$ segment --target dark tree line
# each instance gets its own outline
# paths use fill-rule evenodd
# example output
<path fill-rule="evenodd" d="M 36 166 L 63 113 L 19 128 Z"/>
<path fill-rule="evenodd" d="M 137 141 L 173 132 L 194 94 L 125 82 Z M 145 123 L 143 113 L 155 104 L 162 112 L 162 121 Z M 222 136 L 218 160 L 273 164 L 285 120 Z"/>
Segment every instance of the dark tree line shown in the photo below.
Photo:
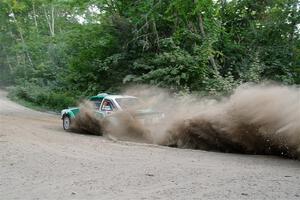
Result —
<path fill-rule="evenodd" d="M 228 92 L 243 82 L 260 82 L 266 80 L 272 80 L 285 84 L 300 84 L 300 0 L 263 0 L 259 1 L 247 0 L 120 0 L 97 0 L 87 1 L 71 0 L 67 1 L 57 0 L 1 0 L 0 8 L 0 85 L 14 85 L 13 95 L 40 105 L 47 105 L 53 108 L 59 108 L 71 103 L 78 97 L 94 94 L 100 91 L 116 92 L 126 84 L 137 84 L 144 83 L 171 88 L 175 90 L 194 91 L 216 94 Z"/>

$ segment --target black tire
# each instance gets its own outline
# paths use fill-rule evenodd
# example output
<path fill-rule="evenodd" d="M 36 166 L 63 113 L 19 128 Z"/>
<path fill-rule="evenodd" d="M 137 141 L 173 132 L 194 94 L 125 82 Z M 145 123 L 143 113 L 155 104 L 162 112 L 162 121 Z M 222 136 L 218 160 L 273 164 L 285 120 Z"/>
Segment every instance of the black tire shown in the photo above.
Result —
<path fill-rule="evenodd" d="M 63 129 L 67 131 L 71 129 L 71 120 L 69 116 L 65 115 L 63 117 Z"/>

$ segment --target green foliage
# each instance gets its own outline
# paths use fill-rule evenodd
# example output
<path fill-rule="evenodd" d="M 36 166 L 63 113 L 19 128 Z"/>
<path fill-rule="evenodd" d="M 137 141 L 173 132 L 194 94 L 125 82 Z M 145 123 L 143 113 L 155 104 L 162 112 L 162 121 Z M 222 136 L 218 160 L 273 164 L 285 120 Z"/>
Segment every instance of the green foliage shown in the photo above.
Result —
<path fill-rule="evenodd" d="M 35 104 L 52 108 L 61 108 L 74 103 L 75 98 L 92 95 L 101 91 L 112 92 L 119 91 L 124 85 L 135 83 L 151 84 L 172 89 L 177 92 L 185 91 L 206 93 L 212 95 L 226 94 L 238 85 L 245 82 L 258 82 L 271 80 L 287 84 L 300 84 L 300 20 L 298 0 L 271 0 L 261 1 L 245 0 L 219 1 L 205 0 L 147 0 L 143 1 L 115 0 L 72 1 L 50 0 L 19 1 L 11 0 L 0 1 L 0 85 L 16 85 L 11 94 Z"/>
<path fill-rule="evenodd" d="M 15 87 L 11 87 L 9 91 L 11 96 L 9 97 L 22 99 L 34 104 L 42 107 L 48 109 L 59 110 L 67 107 L 71 105 L 75 105 L 76 103 L 75 97 L 71 94 L 54 91 L 53 91 L 48 88 L 37 86 L 35 84 L 27 83 L 23 85 L 19 85 Z"/>

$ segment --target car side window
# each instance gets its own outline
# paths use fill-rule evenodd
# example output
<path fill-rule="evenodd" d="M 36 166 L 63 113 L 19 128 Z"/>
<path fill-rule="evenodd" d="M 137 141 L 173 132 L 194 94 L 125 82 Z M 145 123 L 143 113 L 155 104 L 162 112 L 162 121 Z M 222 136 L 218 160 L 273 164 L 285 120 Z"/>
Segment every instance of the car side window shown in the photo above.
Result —
<path fill-rule="evenodd" d="M 104 100 L 101 108 L 101 111 L 113 111 L 114 107 L 111 101 L 107 100 Z"/>
<path fill-rule="evenodd" d="M 98 110 L 99 109 L 102 102 L 103 98 L 98 98 L 100 99 L 92 99 L 90 100 L 93 104 L 96 110 L 97 109 Z"/>

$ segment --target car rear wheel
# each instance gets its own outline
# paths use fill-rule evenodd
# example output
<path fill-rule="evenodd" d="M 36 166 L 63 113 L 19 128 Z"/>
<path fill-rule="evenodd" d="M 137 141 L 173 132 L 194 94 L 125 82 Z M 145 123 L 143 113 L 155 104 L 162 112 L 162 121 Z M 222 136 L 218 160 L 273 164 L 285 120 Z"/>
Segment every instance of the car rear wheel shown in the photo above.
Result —
<path fill-rule="evenodd" d="M 64 130 L 70 130 L 71 124 L 71 120 L 69 116 L 65 115 L 63 118 L 63 126 Z"/>

